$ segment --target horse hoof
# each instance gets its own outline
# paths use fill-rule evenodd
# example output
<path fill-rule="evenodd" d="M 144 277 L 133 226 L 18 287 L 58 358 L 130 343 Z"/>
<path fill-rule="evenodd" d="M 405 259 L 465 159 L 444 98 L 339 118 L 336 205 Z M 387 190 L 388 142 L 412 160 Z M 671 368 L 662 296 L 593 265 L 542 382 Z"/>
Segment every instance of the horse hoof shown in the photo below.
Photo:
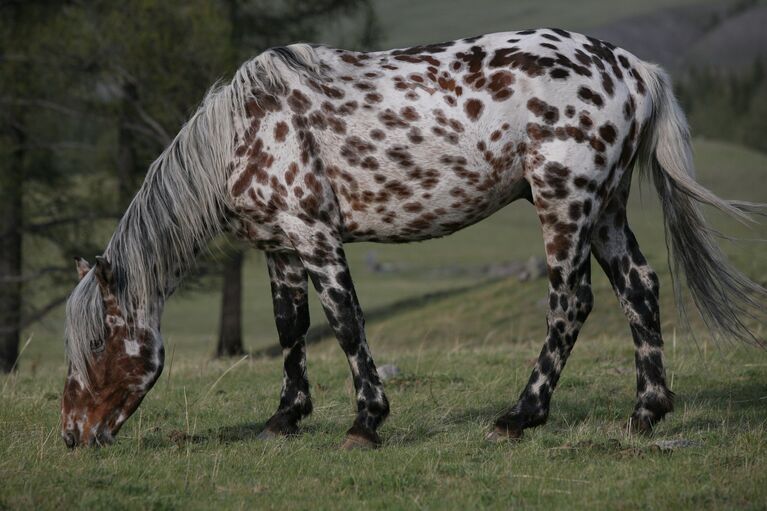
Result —
<path fill-rule="evenodd" d="M 348 434 L 345 439 L 340 448 L 345 451 L 356 450 L 370 450 L 378 448 L 380 445 L 380 440 L 378 441 L 362 436 L 353 434 Z"/>
<path fill-rule="evenodd" d="M 485 439 L 487 442 L 494 443 L 500 443 L 510 441 L 516 441 L 521 439 L 523 435 L 523 430 L 515 430 L 498 427 L 496 427 L 485 435 Z"/>
<path fill-rule="evenodd" d="M 654 429 L 652 421 L 645 419 L 639 419 L 633 416 L 624 424 L 624 430 L 628 436 L 629 435 L 652 436 Z"/>

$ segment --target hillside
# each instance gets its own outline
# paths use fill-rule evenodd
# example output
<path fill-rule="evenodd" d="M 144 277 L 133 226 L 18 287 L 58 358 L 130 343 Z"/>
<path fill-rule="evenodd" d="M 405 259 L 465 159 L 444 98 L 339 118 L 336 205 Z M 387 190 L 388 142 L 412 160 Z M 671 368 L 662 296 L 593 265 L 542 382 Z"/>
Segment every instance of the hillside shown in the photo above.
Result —
<path fill-rule="evenodd" d="M 654 0 L 642 2 L 611 2 L 604 0 L 579 1 L 577 9 L 568 8 L 568 2 L 524 0 L 512 2 L 493 0 L 470 2 L 459 0 L 427 0 L 416 3 L 404 0 L 377 0 L 376 5 L 383 35 L 381 48 L 406 46 L 453 39 L 483 33 L 552 26 L 583 32 L 624 47 L 644 59 L 659 63 L 673 72 L 682 72 L 691 68 L 710 67 L 722 70 L 739 70 L 753 65 L 754 60 L 764 58 L 767 53 L 767 3 L 760 0 L 721 1 L 699 0 Z"/>
<path fill-rule="evenodd" d="M 720 72 L 739 71 L 750 68 L 756 60 L 764 60 L 767 55 L 767 33 L 764 29 L 767 24 L 767 3 L 754 1 L 724 2 L 668 8 L 647 14 L 634 16 L 589 29 L 590 34 L 628 49 L 643 59 L 658 63 L 677 75 L 696 68 L 716 69 Z"/>

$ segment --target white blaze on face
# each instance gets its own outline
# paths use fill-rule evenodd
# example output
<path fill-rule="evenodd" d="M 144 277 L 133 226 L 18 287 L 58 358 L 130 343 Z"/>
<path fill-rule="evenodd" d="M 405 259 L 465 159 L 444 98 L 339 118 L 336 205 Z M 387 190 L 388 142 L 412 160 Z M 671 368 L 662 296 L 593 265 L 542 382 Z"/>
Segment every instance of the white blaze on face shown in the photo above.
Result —
<path fill-rule="evenodd" d="M 125 353 L 129 356 L 134 357 L 139 356 L 140 352 L 140 347 L 138 341 L 134 339 L 127 339 L 124 341 L 125 349 Z"/>

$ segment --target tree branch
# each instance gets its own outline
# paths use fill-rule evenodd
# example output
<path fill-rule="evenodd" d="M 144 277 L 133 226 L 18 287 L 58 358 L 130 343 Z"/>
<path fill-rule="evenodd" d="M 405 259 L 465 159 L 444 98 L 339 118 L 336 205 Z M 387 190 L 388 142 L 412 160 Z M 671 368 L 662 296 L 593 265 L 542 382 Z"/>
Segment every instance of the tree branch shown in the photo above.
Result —
<path fill-rule="evenodd" d="M 67 301 L 68 294 L 56 298 L 44 306 L 25 314 L 20 323 L 20 329 L 24 329 L 42 319 L 49 313 Z"/>
<path fill-rule="evenodd" d="M 160 123 L 150 116 L 137 101 L 131 101 L 131 102 L 140 118 L 154 131 L 160 140 L 160 141 L 165 147 L 171 143 L 172 139 L 165 130 Z"/>

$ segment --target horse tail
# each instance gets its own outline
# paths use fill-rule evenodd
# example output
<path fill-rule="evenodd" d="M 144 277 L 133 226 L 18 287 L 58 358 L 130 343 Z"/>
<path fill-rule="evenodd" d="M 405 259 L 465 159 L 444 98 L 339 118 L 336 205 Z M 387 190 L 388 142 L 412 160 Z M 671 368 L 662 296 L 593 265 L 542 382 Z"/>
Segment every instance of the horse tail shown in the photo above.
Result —
<path fill-rule="evenodd" d="M 700 210 L 700 204 L 707 204 L 745 223 L 753 222 L 750 213 L 766 206 L 762 204 L 724 200 L 696 182 L 691 148 L 689 128 L 684 114 L 674 96 L 670 77 L 658 66 L 642 62 L 638 66 L 638 71 L 648 88 L 652 106 L 652 116 L 640 142 L 639 159 L 641 170 L 650 174 L 659 195 L 664 215 L 665 231 L 676 300 L 683 319 L 687 322 L 679 281 L 680 267 L 683 272 L 695 304 L 709 330 L 717 337 L 731 338 L 764 345 L 748 327 L 745 321 L 762 316 L 763 307 L 760 303 L 767 297 L 767 289 L 750 279 L 731 264 L 719 247 L 715 238 L 720 236 L 708 226 Z"/>

